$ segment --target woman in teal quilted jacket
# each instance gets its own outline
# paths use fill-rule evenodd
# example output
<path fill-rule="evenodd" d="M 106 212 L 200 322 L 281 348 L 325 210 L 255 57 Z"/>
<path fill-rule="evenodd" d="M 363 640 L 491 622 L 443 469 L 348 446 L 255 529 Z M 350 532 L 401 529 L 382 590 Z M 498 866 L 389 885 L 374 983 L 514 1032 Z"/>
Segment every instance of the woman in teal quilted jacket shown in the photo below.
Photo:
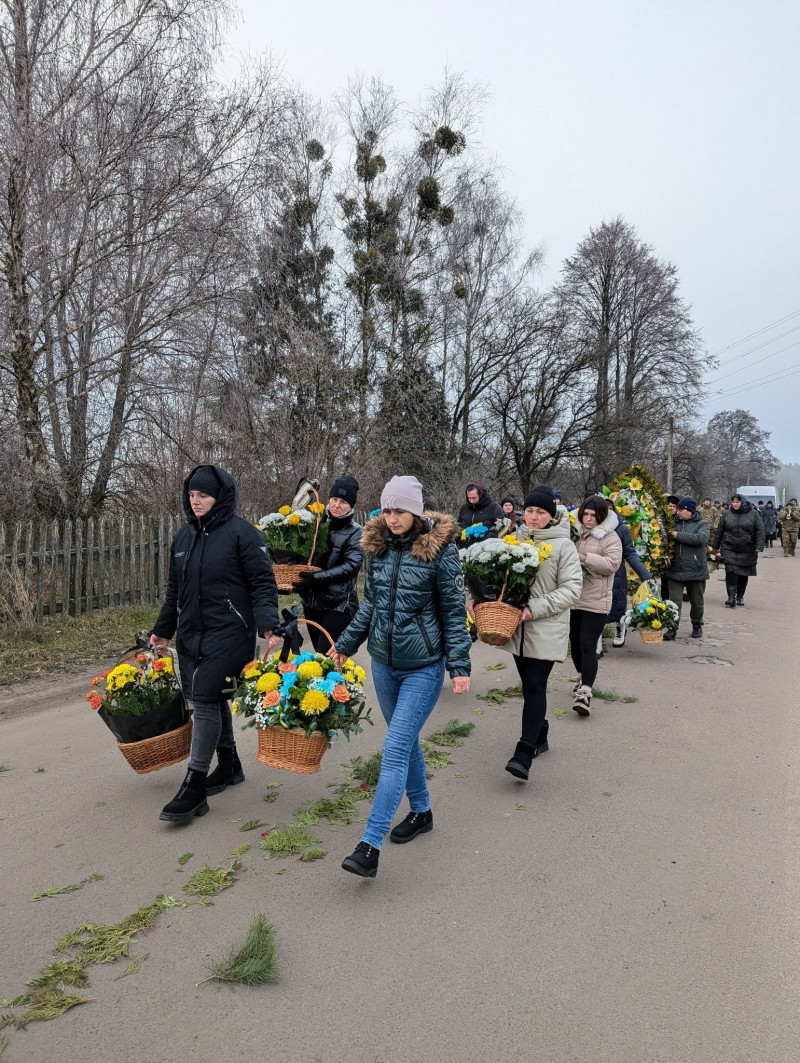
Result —
<path fill-rule="evenodd" d="M 463 694 L 469 690 L 471 640 L 467 632 L 464 587 L 458 552 L 454 542 L 458 527 L 450 515 L 424 512 L 421 483 L 412 476 L 395 476 L 381 494 L 381 514 L 366 525 L 360 544 L 369 562 L 363 603 L 330 654 L 340 664 L 365 641 L 372 660 L 372 676 L 381 709 L 388 726 L 382 757 L 381 773 L 363 839 L 342 865 L 344 869 L 362 877 L 376 876 L 380 850 L 405 792 L 412 811 L 391 831 L 390 840 L 402 844 L 432 829 L 432 815 L 419 734 L 439 698 L 446 669 L 452 678 L 454 694 Z"/>

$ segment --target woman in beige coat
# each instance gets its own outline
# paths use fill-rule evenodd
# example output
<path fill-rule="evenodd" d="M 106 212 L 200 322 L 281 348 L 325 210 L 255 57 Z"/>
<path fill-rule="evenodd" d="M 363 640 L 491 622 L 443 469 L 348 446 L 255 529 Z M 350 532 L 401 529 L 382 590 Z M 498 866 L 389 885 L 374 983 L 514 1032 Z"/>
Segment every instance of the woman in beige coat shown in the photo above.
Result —
<path fill-rule="evenodd" d="M 618 523 L 618 516 L 602 496 L 596 495 L 585 499 L 578 511 L 577 523 L 581 535 L 576 548 L 581 562 L 592 575 L 585 575 L 580 598 L 570 614 L 570 643 L 572 660 L 579 676 L 574 689 L 573 709 L 582 716 L 589 716 L 592 691 L 598 668 L 596 647 L 612 602 L 614 576 L 622 561 L 622 543 L 615 531 Z"/>
<path fill-rule="evenodd" d="M 505 648 L 512 653 L 523 687 L 522 736 L 505 769 L 517 778 L 527 781 L 532 759 L 548 750 L 547 681 L 554 663 L 566 659 L 568 648 L 570 607 L 578 600 L 582 586 L 581 568 L 575 546 L 571 541 L 569 515 L 564 507 L 557 507 L 551 487 L 538 486 L 526 496 L 523 522 L 516 533 L 520 541 L 549 544 L 552 552 L 542 562 L 530 590 L 529 602 L 523 611 L 523 621 Z"/>

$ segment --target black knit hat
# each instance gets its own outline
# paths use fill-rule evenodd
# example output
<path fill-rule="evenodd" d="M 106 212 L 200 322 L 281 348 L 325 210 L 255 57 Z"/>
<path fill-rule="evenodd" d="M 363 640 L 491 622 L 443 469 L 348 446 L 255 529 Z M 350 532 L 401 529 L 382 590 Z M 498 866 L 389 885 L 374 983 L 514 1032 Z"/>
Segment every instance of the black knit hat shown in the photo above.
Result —
<path fill-rule="evenodd" d="M 524 504 L 525 508 L 536 507 L 545 510 L 550 514 L 552 518 L 555 518 L 557 510 L 557 504 L 551 488 L 545 485 L 540 485 L 533 488 L 525 498 Z"/>
<path fill-rule="evenodd" d="M 187 485 L 187 491 L 197 491 L 214 498 L 218 498 L 220 494 L 222 486 L 213 468 L 207 465 L 198 467 L 192 474 Z"/>
<path fill-rule="evenodd" d="M 343 499 L 352 507 L 356 506 L 355 505 L 359 488 L 359 482 L 352 476 L 346 476 L 336 479 L 331 488 L 329 497 Z"/>
<path fill-rule="evenodd" d="M 677 503 L 677 509 L 686 510 L 692 513 L 695 513 L 697 509 L 697 504 L 696 500 L 687 496 L 679 499 Z"/>

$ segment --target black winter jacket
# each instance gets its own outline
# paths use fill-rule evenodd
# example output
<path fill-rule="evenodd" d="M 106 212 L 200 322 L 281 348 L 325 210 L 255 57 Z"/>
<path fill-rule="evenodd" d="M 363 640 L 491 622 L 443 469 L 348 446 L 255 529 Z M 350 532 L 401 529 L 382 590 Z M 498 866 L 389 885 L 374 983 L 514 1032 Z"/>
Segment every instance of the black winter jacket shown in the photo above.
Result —
<path fill-rule="evenodd" d="M 612 606 L 607 618 L 609 622 L 614 623 L 618 622 L 627 610 L 627 590 L 628 578 L 626 562 L 636 574 L 644 581 L 650 579 L 651 575 L 636 551 L 632 539 L 630 531 L 625 523 L 621 519 L 615 530 L 621 541 L 623 550 L 623 559 L 615 574 L 612 592 Z"/>
<path fill-rule="evenodd" d="M 226 677 L 235 676 L 254 654 L 256 635 L 270 631 L 278 624 L 277 589 L 263 535 L 247 521 L 235 515 L 238 493 L 235 479 L 219 467 L 211 466 L 220 482 L 220 492 L 214 505 L 205 518 L 196 518 L 189 504 L 188 483 L 193 473 L 184 481 L 183 506 L 188 522 L 178 531 L 171 548 L 168 591 L 153 633 L 168 639 L 175 634 L 184 693 L 189 699 L 218 700 L 223 690 L 231 686 Z"/>
<path fill-rule="evenodd" d="M 680 582 L 692 582 L 709 580 L 706 546 L 710 535 L 710 527 L 698 512 L 694 512 L 689 520 L 680 520 L 676 515 L 674 519 L 674 529 L 677 533 L 673 557 L 664 575 L 668 579 Z"/>
<path fill-rule="evenodd" d="M 354 519 L 352 513 L 344 518 L 328 517 L 330 546 L 327 554 L 320 559 L 321 572 L 314 574 L 310 593 L 301 593 L 301 599 L 304 606 L 317 611 L 344 611 L 348 606 L 357 607 L 358 603 L 356 584 L 364 556 L 360 544 L 362 528 Z"/>
<path fill-rule="evenodd" d="M 490 527 L 495 521 L 504 519 L 503 508 L 484 491 L 475 505 L 467 501 L 460 507 L 458 518 L 458 524 L 463 529 L 477 523 L 483 523 Z"/>
<path fill-rule="evenodd" d="M 335 644 L 339 652 L 352 656 L 364 640 L 368 638 L 368 652 L 376 660 L 393 668 L 414 670 L 432 665 L 444 657 L 451 676 L 469 676 L 471 638 L 467 632 L 464 584 L 458 551 L 453 541 L 457 529 L 451 515 L 426 513 L 430 530 L 414 538 L 391 536 L 383 516 L 376 517 L 365 526 L 361 544 L 368 559 L 368 568 L 364 600 L 355 616 Z"/>
<path fill-rule="evenodd" d="M 721 549 L 723 562 L 738 574 L 755 576 L 759 550 L 763 550 L 765 538 L 763 521 L 753 506 L 748 501 L 743 501 L 738 511 L 731 508 L 724 513 L 716 530 L 713 547 Z"/>

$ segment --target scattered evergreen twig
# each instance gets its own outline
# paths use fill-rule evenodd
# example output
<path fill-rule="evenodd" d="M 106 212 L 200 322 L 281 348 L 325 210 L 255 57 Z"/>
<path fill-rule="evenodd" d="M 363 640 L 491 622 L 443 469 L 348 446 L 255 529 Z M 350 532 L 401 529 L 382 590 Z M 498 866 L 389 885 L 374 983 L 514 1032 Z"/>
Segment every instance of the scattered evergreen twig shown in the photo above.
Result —
<path fill-rule="evenodd" d="M 506 662 L 500 661 L 493 664 L 486 665 L 485 668 L 486 671 L 499 671 L 505 669 L 507 666 Z"/>
<path fill-rule="evenodd" d="M 231 856 L 236 857 L 242 855 L 250 850 L 250 843 L 244 843 L 232 849 Z"/>
<path fill-rule="evenodd" d="M 266 825 L 256 818 L 255 820 L 249 820 L 243 824 L 239 828 L 240 832 L 251 831 Z"/>
<path fill-rule="evenodd" d="M 432 769 L 438 769 L 446 767 L 452 763 L 446 750 L 435 749 L 428 740 L 422 739 L 420 743 L 426 765 Z"/>
<path fill-rule="evenodd" d="M 281 785 L 282 784 L 274 782 L 267 784 L 267 790 L 263 796 L 262 800 L 267 803 L 274 803 L 278 798 L 279 794 L 278 792 Z"/>
<path fill-rule="evenodd" d="M 25 1008 L 21 1014 L 6 1013 L 0 1017 L 0 1027 L 7 1026 L 18 1029 L 23 1029 L 32 1021 L 48 1021 L 58 1017 L 74 1006 L 87 1002 L 87 998 L 64 992 L 65 987 L 82 987 L 87 985 L 88 978 L 81 964 L 70 961 L 56 961 L 44 969 L 39 977 L 26 984 L 26 992 L 10 1000 L 3 1000 L 1 1005 L 15 1009 Z"/>
<path fill-rule="evenodd" d="M 226 958 L 211 965 L 211 977 L 204 981 L 215 980 L 251 986 L 275 983 L 280 979 L 280 966 L 274 926 L 269 923 L 265 915 L 259 913 L 251 924 L 244 939 L 241 944 L 232 948 Z"/>
<path fill-rule="evenodd" d="M 93 873 L 77 883 L 62 887 L 51 887 L 45 890 L 37 892 L 29 899 L 32 901 L 38 901 L 42 899 L 70 893 L 77 891 L 87 884 L 93 882 L 103 880 L 104 876 L 98 873 Z"/>
<path fill-rule="evenodd" d="M 12 770 L 10 765 L 8 765 L 4 763 L 0 763 L 0 773 L 5 772 Z"/>
<path fill-rule="evenodd" d="M 340 770 L 348 773 L 348 777 L 352 780 L 357 779 L 368 789 L 372 790 L 376 788 L 380 774 L 382 755 L 380 751 L 375 751 L 367 757 L 356 756 L 341 766 Z"/>
<path fill-rule="evenodd" d="M 595 687 L 592 690 L 592 696 L 600 700 L 611 702 L 616 702 L 625 704 L 629 704 L 638 702 L 637 696 L 627 696 L 621 695 L 614 691 Z"/>
<path fill-rule="evenodd" d="M 463 745 L 462 739 L 469 736 L 476 726 L 471 722 L 461 722 L 457 717 L 449 721 L 441 730 L 426 736 L 426 740 L 439 746 L 452 747 L 459 747 Z"/>
<path fill-rule="evenodd" d="M 141 973 L 141 963 L 147 959 L 149 954 L 145 954 L 141 956 L 134 956 L 126 969 L 113 980 L 116 981 L 133 974 Z"/>
<path fill-rule="evenodd" d="M 196 896 L 202 898 L 216 896 L 223 890 L 233 885 L 237 878 L 236 873 L 242 866 L 241 861 L 234 859 L 228 868 L 218 867 L 214 868 L 204 865 L 183 884 L 182 891 L 186 896 Z"/>
<path fill-rule="evenodd" d="M 309 826 L 317 825 L 323 819 L 334 825 L 347 825 L 355 819 L 358 811 L 355 799 L 352 795 L 352 790 L 348 787 L 348 792 L 341 793 L 334 799 L 326 798 L 310 800 L 294 813 L 295 822 Z M 364 792 L 358 791 L 362 796 Z"/>
<path fill-rule="evenodd" d="M 116 924 L 104 925 L 85 924 L 62 936 L 57 943 L 54 952 L 59 953 L 74 952 L 74 962 L 82 968 L 93 964 L 111 962 L 126 955 L 137 933 L 150 928 L 158 915 L 162 912 L 177 905 L 178 901 L 173 897 L 159 894 L 151 905 L 145 906 Z"/>
<path fill-rule="evenodd" d="M 319 848 L 311 848 L 304 853 L 298 858 L 302 862 L 313 862 L 325 858 L 327 852 Z"/>
<path fill-rule="evenodd" d="M 182 867 L 195 855 L 194 852 L 186 852 L 177 858 L 178 865 Z"/>
<path fill-rule="evenodd" d="M 277 828 L 272 830 L 262 839 L 261 846 L 267 854 L 268 859 L 283 858 L 302 853 L 306 849 L 319 845 L 319 839 L 312 835 L 304 824 L 296 823 L 290 823 L 284 828 Z"/>

